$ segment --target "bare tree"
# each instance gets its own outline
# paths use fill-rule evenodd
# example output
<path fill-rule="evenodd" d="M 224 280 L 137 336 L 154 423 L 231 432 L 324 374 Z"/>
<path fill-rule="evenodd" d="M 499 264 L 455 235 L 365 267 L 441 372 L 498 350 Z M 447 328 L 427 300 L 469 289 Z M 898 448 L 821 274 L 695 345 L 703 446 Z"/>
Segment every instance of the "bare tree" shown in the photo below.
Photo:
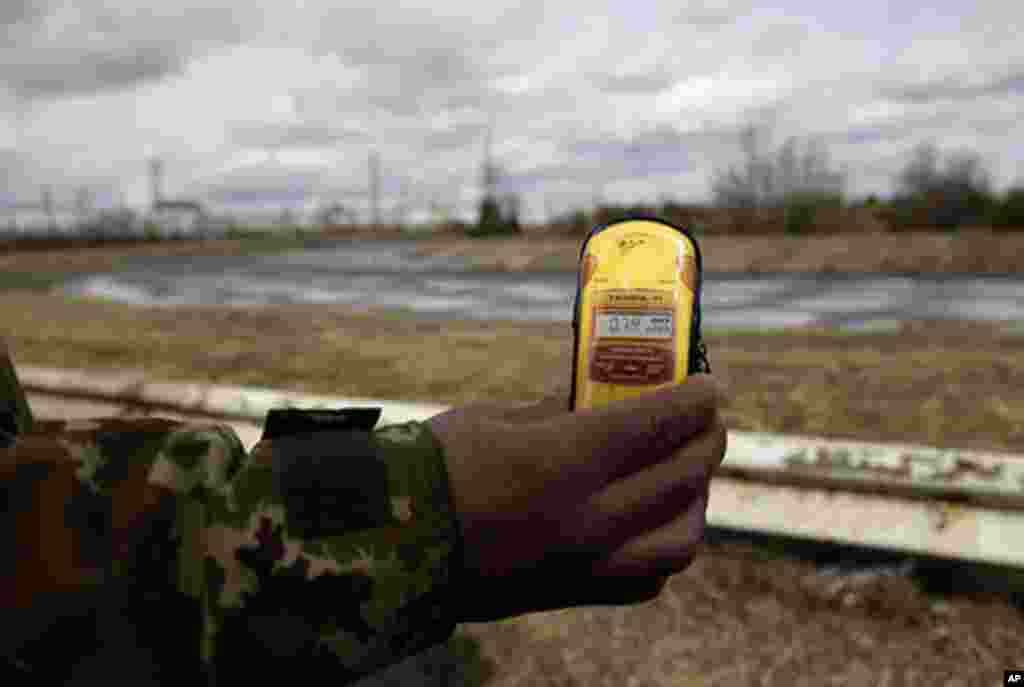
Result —
<path fill-rule="evenodd" d="M 765 152 L 765 140 L 770 132 L 765 126 L 749 125 L 740 132 L 740 146 L 744 156 L 744 163 L 716 173 L 711 185 L 715 204 L 722 207 L 750 208 L 768 206 L 782 206 L 795 196 L 842 197 L 845 186 L 845 173 L 830 170 L 828 153 L 821 139 L 811 139 L 802 145 L 797 137 L 789 137 L 775 153 Z"/>
<path fill-rule="evenodd" d="M 907 196 L 911 196 L 927 194 L 937 188 L 940 176 L 939 167 L 939 150 L 933 142 L 926 142 L 917 146 L 912 153 L 911 160 L 898 176 L 897 184 L 901 193 Z"/>
<path fill-rule="evenodd" d="M 950 227 L 983 220 L 993 208 L 995 201 L 992 191 L 992 179 L 981 156 L 964 149 L 943 157 L 935 142 L 923 142 L 912 151 L 911 159 L 895 179 L 897 190 L 896 204 L 904 211 L 903 218 L 904 223 L 924 223 Z"/>
<path fill-rule="evenodd" d="M 980 156 L 969 151 L 961 151 L 951 155 L 947 161 L 945 175 L 947 185 L 952 189 L 962 193 L 974 190 L 984 193 L 991 193 L 992 185 L 991 176 L 986 168 L 983 160 Z"/>

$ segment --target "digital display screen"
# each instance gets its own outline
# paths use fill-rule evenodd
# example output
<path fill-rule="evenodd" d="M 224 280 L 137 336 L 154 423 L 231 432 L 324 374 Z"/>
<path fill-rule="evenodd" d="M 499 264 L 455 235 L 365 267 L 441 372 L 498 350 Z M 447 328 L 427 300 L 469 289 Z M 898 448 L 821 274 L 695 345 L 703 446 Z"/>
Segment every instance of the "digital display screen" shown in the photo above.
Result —
<path fill-rule="evenodd" d="M 672 337 L 673 331 L 673 313 L 668 311 L 642 313 L 628 312 L 601 312 L 596 315 L 596 337 L 621 337 L 655 339 L 668 339 Z"/>

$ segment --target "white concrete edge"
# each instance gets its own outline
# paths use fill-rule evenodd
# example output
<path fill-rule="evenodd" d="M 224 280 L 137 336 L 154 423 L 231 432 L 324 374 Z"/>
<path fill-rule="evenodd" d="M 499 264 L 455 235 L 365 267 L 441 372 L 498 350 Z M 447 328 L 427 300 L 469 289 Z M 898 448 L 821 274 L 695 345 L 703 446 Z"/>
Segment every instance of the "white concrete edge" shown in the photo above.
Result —
<path fill-rule="evenodd" d="M 73 370 L 17 366 L 16 372 L 23 387 L 29 392 L 69 395 L 79 394 L 113 401 L 165 405 L 188 413 L 231 416 L 262 423 L 269 409 L 287 407 L 305 408 L 382 407 L 381 425 L 424 420 L 449 408 L 442 405 L 400 402 L 365 398 L 335 398 L 267 388 L 211 385 L 185 382 L 152 382 L 139 372 L 100 374 Z"/>
<path fill-rule="evenodd" d="M 756 480 L 759 475 L 771 475 L 792 480 L 872 487 L 878 486 L 912 490 L 920 495 L 961 495 L 990 498 L 1004 502 L 1018 502 L 1024 510 L 1024 456 L 1002 453 L 955 450 L 909 444 L 879 443 L 790 435 L 781 435 L 731 430 L 723 472 L 743 473 Z M 160 405 L 189 413 L 225 416 L 261 423 L 269 409 L 279 407 L 324 408 L 351 407 L 381 407 L 381 425 L 424 420 L 448 409 L 447 405 L 401 402 L 379 399 L 328 397 L 264 388 L 147 381 L 143 373 L 101 374 L 81 371 L 19 366 L 16 372 L 28 391 L 56 394 L 80 394 L 110 400 Z"/>
<path fill-rule="evenodd" d="M 833 542 L 1024 568 L 1024 513 L 954 503 L 940 498 L 913 500 L 827 488 L 785 485 L 755 480 L 735 479 L 727 471 L 713 480 L 707 520 L 711 526 Z M 786 437 L 759 433 L 731 432 L 726 463 L 766 470 L 781 470 L 778 463 L 792 454 L 829 445 L 811 437 Z M 335 407 L 353 404 L 351 399 L 334 399 L 256 389 L 262 393 L 258 402 L 276 405 L 281 401 L 304 407 Z M 257 402 L 250 402 L 251 417 L 226 421 L 239 435 L 247 449 L 251 449 L 261 434 L 262 413 L 256 412 Z M 195 409 L 197 400 L 222 398 L 199 385 L 187 385 L 190 389 L 177 388 L 177 398 L 189 397 L 193 406 L 165 413 L 175 418 L 205 421 Z M 414 404 L 393 404 L 384 414 L 392 423 L 428 417 L 445 406 L 418 406 Z M 38 381 L 51 382 L 61 378 L 54 373 L 44 379 L 25 367 L 17 370 L 32 397 L 43 399 L 69 388 L 53 385 L 40 393 Z M 124 387 L 105 379 L 106 403 L 84 404 L 94 409 L 116 409 L 139 397 L 122 393 Z M 880 456 L 870 451 L 881 448 L 897 451 L 909 448 L 933 452 L 940 457 L 949 452 L 907 445 L 880 446 L 859 442 L 833 442 L 850 449 L 864 450 L 876 463 Z M 85 376 L 78 376 L 74 392 L 99 394 Z M 358 398 L 361 403 L 388 408 L 389 402 Z M 419 412 L 415 417 L 406 413 L 408 406 Z M 218 387 L 240 393 L 249 389 Z"/>
<path fill-rule="evenodd" d="M 989 509 L 937 500 L 908 500 L 859 493 L 743 482 L 725 477 L 716 477 L 711 483 L 707 516 L 710 526 L 846 544 L 1013 567 L 1024 569 L 1024 517 L 1021 513 Z"/>
<path fill-rule="evenodd" d="M 920 495 L 961 495 L 986 498 L 1008 504 L 1015 503 L 1024 512 L 1024 456 L 1005 453 L 970 451 L 897 443 L 873 443 L 861 441 L 790 435 L 730 431 L 728 451 L 723 467 L 746 473 L 755 478 L 760 474 L 786 474 L 795 479 L 853 485 L 911 490 Z"/>

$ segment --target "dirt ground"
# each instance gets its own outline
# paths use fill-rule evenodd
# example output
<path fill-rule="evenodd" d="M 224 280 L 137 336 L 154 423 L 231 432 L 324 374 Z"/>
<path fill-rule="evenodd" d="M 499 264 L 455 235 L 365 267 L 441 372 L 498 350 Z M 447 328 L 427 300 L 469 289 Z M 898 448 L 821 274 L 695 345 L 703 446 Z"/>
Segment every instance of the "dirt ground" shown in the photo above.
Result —
<path fill-rule="evenodd" d="M 783 235 L 720 236 L 698 236 L 707 271 L 745 273 L 795 273 L 811 271 L 917 273 L 1019 274 L 1024 267 L 1024 232 L 1003 233 L 975 230 L 954 234 L 934 232 L 799 237 Z M 301 249 L 319 240 L 346 242 L 409 237 L 398 232 L 360 233 L 325 238 L 280 236 L 264 239 L 232 239 L 172 241 L 118 245 L 99 245 L 43 251 L 0 246 L 0 277 L 13 274 L 21 281 L 62 272 L 108 271 L 116 268 L 119 258 L 135 255 L 227 255 Z M 478 271 L 576 271 L 583 236 L 569 237 L 534 232 L 518 239 L 468 239 L 449 234 L 409 239 L 421 255 L 459 255 L 468 258 Z M 1 289 L 10 279 L 0 279 Z"/>
<path fill-rule="evenodd" d="M 1003 669 L 1024 666 L 1024 612 L 1003 597 L 926 592 L 905 574 L 877 572 L 837 576 L 810 563 L 734 542 L 709 545 L 691 568 L 672 578 L 659 599 L 627 608 L 589 608 L 528 615 L 498 623 L 462 625 L 447 645 L 414 660 L 417 680 L 430 685 L 695 686 L 728 685 L 798 686 L 807 685 L 984 687 L 1000 684 Z M 0 291 L 0 328 L 18 364 L 93 369 L 145 368 L 153 378 L 283 387 L 325 394 L 431 401 L 454 405 L 480 399 L 531 401 L 568 380 L 572 340 L 567 324 L 494 322 L 483 332 L 477 322 L 436 322 L 394 313 L 316 306 L 275 306 L 248 308 L 126 306 L 9 289 Z M 713 372 L 726 390 L 725 419 L 730 428 L 1024 453 L 1024 338 L 987 322 L 913 322 L 896 332 L 841 335 L 811 328 L 772 334 L 733 333 L 707 337 Z M 776 270 L 812 259 L 772 238 L 762 246 L 732 242 L 731 253 L 708 240 L 702 244 L 713 270 Z M 1024 243 L 951 249 L 941 236 L 934 240 L 929 258 L 950 271 L 973 264 L 978 251 L 1002 252 L 1001 263 L 989 255 L 984 265 L 1020 269 Z M 849 252 L 820 243 L 816 249 L 834 256 L 836 270 L 853 265 L 927 264 L 923 247 L 913 260 L 895 244 Z M 69 264 L 53 253 L 36 258 L 0 256 L 0 271 L 93 269 L 118 257 L 101 251 L 91 258 L 83 252 Z M 579 243 L 538 245 L 502 269 L 574 263 Z M 481 261 L 489 255 L 513 255 L 486 242 L 473 249 Z M 436 250 L 467 250 L 466 245 L 432 240 Z M 408 672 L 397 677 L 370 684 L 409 684 Z"/>
<path fill-rule="evenodd" d="M 769 557 L 754 547 L 734 543 L 709 546 L 688 570 L 673 577 L 658 599 L 633 607 L 576 609 L 529 615 L 499 623 L 464 625 L 458 631 L 480 644 L 474 668 L 490 687 L 526 685 L 701 687 L 732 685 L 775 687 L 817 687 L 825 684 L 864 687 L 994 686 L 1001 683 L 1002 670 L 1024 663 L 1024 613 L 997 596 L 945 597 L 924 592 L 911 579 L 895 571 L 834 576 L 808 562 Z"/>
<path fill-rule="evenodd" d="M 856 272 L 1018 274 L 1024 267 L 1024 233 L 1010 234 L 981 231 L 967 231 L 960 234 L 928 232 L 898 234 L 838 235 L 803 237 L 780 235 L 723 236 L 697 236 L 706 271 L 744 273 Z M 448 237 L 421 240 L 418 251 L 425 255 L 462 255 L 474 260 L 481 268 L 505 271 L 536 270 L 576 271 L 582 238 L 551 237 L 540 234 L 525 240 L 491 239 L 480 241 L 455 240 Z"/>

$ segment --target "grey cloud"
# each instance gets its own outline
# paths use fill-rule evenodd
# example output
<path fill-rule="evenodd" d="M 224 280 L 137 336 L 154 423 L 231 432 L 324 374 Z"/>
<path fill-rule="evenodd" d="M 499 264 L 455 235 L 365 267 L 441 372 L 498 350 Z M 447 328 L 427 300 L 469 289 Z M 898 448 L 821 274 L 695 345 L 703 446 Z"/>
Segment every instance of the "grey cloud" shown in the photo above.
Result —
<path fill-rule="evenodd" d="M 875 128 L 881 140 L 899 140 L 913 136 L 923 131 L 940 128 L 947 130 L 962 119 L 962 113 L 949 109 L 922 115 L 912 115 L 901 120 L 880 125 Z"/>
<path fill-rule="evenodd" d="M 1019 126 L 1020 118 L 1018 117 L 1009 116 L 1003 119 L 996 119 L 982 120 L 974 122 L 974 129 L 980 134 L 988 136 L 1009 136 Z"/>
<path fill-rule="evenodd" d="M 885 137 L 882 129 L 869 127 L 867 128 L 852 129 L 841 135 L 844 142 L 854 144 L 872 143 L 880 141 Z"/>
<path fill-rule="evenodd" d="M 461 124 L 447 130 L 436 131 L 427 133 L 423 141 L 424 148 L 428 151 L 437 152 L 454 150 L 475 144 L 482 140 L 487 126 L 482 123 L 474 124 Z"/>
<path fill-rule="evenodd" d="M 311 189 L 301 184 L 291 187 L 273 188 L 269 187 L 257 188 L 246 188 L 220 187 L 207 190 L 204 194 L 204 198 L 210 201 L 234 205 L 257 205 L 261 204 L 280 205 L 302 205 L 312 193 Z"/>
<path fill-rule="evenodd" d="M 667 89 L 675 83 L 675 79 L 671 76 L 662 74 L 633 74 L 620 76 L 604 74 L 597 74 L 592 77 L 592 81 L 602 90 L 611 93 L 648 94 L 654 94 Z"/>
<path fill-rule="evenodd" d="M 25 208 L 35 208 L 40 204 L 44 188 L 49 187 L 54 201 L 58 208 L 73 209 L 75 205 L 75 192 L 80 189 L 87 189 L 94 194 L 93 201 L 96 207 L 109 205 L 119 182 L 117 172 L 110 169 L 103 170 L 83 169 L 68 164 L 67 158 L 49 159 L 38 157 L 29 152 L 10 149 L 0 149 L 0 177 L 4 182 L 0 195 L 0 209 L 6 206 L 19 205 Z M 0 215 L 0 226 L 4 222 Z"/>
<path fill-rule="evenodd" d="M 942 100 L 967 100 L 987 95 L 1024 94 L 1024 70 L 993 80 L 980 85 L 968 85 L 955 78 L 948 78 L 915 85 L 887 86 L 880 89 L 880 94 L 894 101 L 921 104 Z"/>
<path fill-rule="evenodd" d="M 324 20 L 324 27 L 339 29 L 325 31 L 324 37 L 314 42 L 316 52 L 338 54 L 351 66 L 364 67 L 378 74 L 411 74 L 418 81 L 431 85 L 450 85 L 475 77 L 478 71 L 467 50 L 471 43 L 469 38 L 440 28 L 437 24 L 423 25 L 405 17 L 391 18 L 384 15 L 377 8 L 337 7 L 331 9 Z"/>
<path fill-rule="evenodd" d="M 621 179 L 636 179 L 653 176 L 673 174 L 690 171 L 695 168 L 694 164 L 684 162 L 680 164 L 678 159 L 651 160 L 645 159 L 610 160 L 603 164 L 597 164 L 592 160 L 577 160 L 573 162 L 547 165 L 523 172 L 502 174 L 496 187 L 499 193 L 529 193 L 538 191 L 558 195 L 579 195 L 588 202 L 594 189 Z"/>
<path fill-rule="evenodd" d="M 668 127 L 663 127 L 629 139 L 594 140 L 581 140 L 565 144 L 562 149 L 573 163 L 540 170 L 527 175 L 538 182 L 560 178 L 577 179 L 584 175 L 594 181 L 627 178 L 638 178 L 691 171 L 698 166 L 696 159 L 703 156 L 709 144 L 714 145 L 721 139 L 721 132 L 698 133 L 683 133 Z"/>
<path fill-rule="evenodd" d="M 767 59 L 790 57 L 794 56 L 799 52 L 800 46 L 810 35 L 810 28 L 805 25 L 794 22 L 786 22 L 765 26 L 749 43 L 747 52 L 751 57 Z"/>
<path fill-rule="evenodd" d="M 275 167 L 271 168 L 252 169 L 231 173 L 196 190 L 205 199 L 213 202 L 244 205 L 261 203 L 291 205 L 300 204 L 316 193 L 321 186 L 323 174 L 319 172 L 302 173 Z"/>
<path fill-rule="evenodd" d="M 983 135 L 1002 135 L 1012 130 L 1018 120 L 1010 114 L 1004 119 L 999 119 L 971 117 L 959 109 L 950 107 L 931 114 L 907 117 L 901 121 L 885 124 L 874 128 L 878 135 L 874 140 L 897 141 L 913 138 L 923 133 L 929 132 L 940 137 L 957 128 L 967 129 Z"/>
<path fill-rule="evenodd" d="M 367 106 L 396 116 L 415 117 L 426 113 L 445 109 L 482 108 L 489 100 L 490 89 L 487 78 L 478 72 L 474 74 L 468 64 L 459 65 L 460 58 L 453 55 L 436 54 L 425 62 L 412 61 L 402 65 L 379 63 L 369 68 L 368 77 L 364 83 L 348 90 L 344 96 L 338 98 L 338 105 L 343 109 L 363 109 Z"/>
<path fill-rule="evenodd" d="M 429 86 L 449 86 L 477 77 L 477 71 L 468 57 L 457 46 L 426 46 L 406 43 L 402 45 L 389 45 L 386 49 L 377 43 L 371 44 L 341 46 L 338 52 L 349 64 L 359 67 L 369 67 L 379 73 L 390 74 L 395 77 L 407 75 L 417 81 Z"/>
<path fill-rule="evenodd" d="M 56 95 L 114 90 L 138 83 L 155 79 L 180 70 L 183 65 L 182 56 L 175 53 L 170 45 L 140 45 L 122 49 L 115 53 L 56 51 L 43 57 L 37 53 L 32 61 L 9 62 L 5 68 L 7 85 L 19 96 L 25 98 L 51 97 Z"/>
<path fill-rule="evenodd" d="M 127 8 L 119 13 L 116 7 L 93 8 L 68 5 L 36 12 L 34 26 L 7 32 L 11 38 L 0 50 L 0 81 L 19 97 L 26 99 L 51 99 L 66 94 L 79 94 L 118 90 L 180 73 L 191 59 L 213 46 L 238 41 L 243 34 L 243 24 L 230 7 L 205 6 L 180 8 L 171 16 L 161 16 L 157 13 L 140 13 L 134 8 Z M 59 24 L 73 27 L 63 30 L 55 37 L 44 31 L 44 21 L 51 12 L 64 12 L 71 16 L 54 15 Z"/>
<path fill-rule="evenodd" d="M 673 16 L 670 22 L 676 25 L 686 25 L 704 29 L 718 29 L 727 27 L 750 12 L 751 3 L 745 0 L 727 1 L 723 3 L 708 3 L 703 6 L 699 3 L 688 3 L 687 7 Z"/>
<path fill-rule="evenodd" d="M 35 171 L 33 164 L 17 151 L 12 149 L 0 149 L 0 178 L 4 179 L 4 183 L 0 190 L 0 207 L 7 207 L 15 205 L 19 200 L 23 201 L 39 190 L 32 189 L 30 181 Z"/>
<path fill-rule="evenodd" d="M 365 86 L 355 89 L 352 98 L 401 116 L 418 115 L 426 110 L 450 107 L 480 106 L 487 101 L 488 78 L 473 65 L 468 56 L 455 49 L 436 49 L 419 56 L 394 57 L 394 61 L 380 61 L 370 66 L 368 79 Z"/>
<path fill-rule="evenodd" d="M 610 143 L 598 146 L 590 157 L 608 172 L 608 178 L 641 178 L 661 174 L 672 174 L 692 170 L 695 166 L 689 151 L 684 147 L 672 144 L 648 142 L 649 143 Z"/>
<path fill-rule="evenodd" d="M 352 67 L 361 68 L 364 75 L 359 84 L 347 90 L 340 106 L 345 108 L 345 101 L 401 117 L 418 117 L 441 110 L 466 108 L 485 109 L 496 95 L 491 84 L 497 78 L 517 73 L 532 66 L 537 52 L 522 45 L 523 41 L 535 40 L 538 29 L 534 19 L 537 9 L 515 9 L 502 15 L 500 23 L 489 25 L 448 18 L 442 22 L 430 12 L 396 11 L 375 6 L 366 8 L 344 6 L 331 8 L 323 20 L 319 38 L 313 42 L 313 54 L 333 54 Z"/>
<path fill-rule="evenodd" d="M 671 126 L 665 125 L 629 139 L 591 140 L 578 140 L 566 143 L 563 147 L 566 153 L 574 157 L 601 157 L 607 155 L 610 150 L 618 150 L 631 155 L 641 155 L 647 152 L 674 150 L 705 150 L 738 140 L 742 127 L 715 125 L 708 123 L 700 129 L 681 131 Z"/>
<path fill-rule="evenodd" d="M 190 193 L 217 204 L 240 205 L 298 206 L 314 198 L 321 202 L 365 199 L 367 192 L 364 167 L 359 167 L 354 181 L 350 178 L 343 180 L 324 169 L 299 170 L 274 163 L 265 163 L 230 172 L 191 187 Z M 399 189 L 399 180 L 385 162 L 382 171 L 381 193 L 386 195 Z"/>
<path fill-rule="evenodd" d="M 543 166 L 530 171 L 515 173 L 506 173 L 501 175 L 497 187 L 498 193 L 526 193 L 547 187 L 552 183 L 567 182 L 582 184 L 590 184 L 604 178 L 592 169 L 578 164 L 563 163 Z"/>
<path fill-rule="evenodd" d="M 361 131 L 335 126 L 320 122 L 306 122 L 297 124 L 273 125 L 239 126 L 234 128 L 231 134 L 231 140 L 240 146 L 261 148 L 318 147 L 333 146 L 342 143 L 363 143 L 371 141 L 372 137 Z"/>
<path fill-rule="evenodd" d="M 460 50 L 443 48 L 433 50 L 421 55 L 411 64 L 405 63 L 402 67 L 406 69 L 415 65 L 412 73 L 416 79 L 428 86 L 454 86 L 477 80 L 482 76 L 470 58 Z"/>
<path fill-rule="evenodd" d="M 43 16 L 47 10 L 47 3 L 30 0 L 4 0 L 0 5 L 0 27 L 11 27 L 15 25 L 29 23 Z"/>

